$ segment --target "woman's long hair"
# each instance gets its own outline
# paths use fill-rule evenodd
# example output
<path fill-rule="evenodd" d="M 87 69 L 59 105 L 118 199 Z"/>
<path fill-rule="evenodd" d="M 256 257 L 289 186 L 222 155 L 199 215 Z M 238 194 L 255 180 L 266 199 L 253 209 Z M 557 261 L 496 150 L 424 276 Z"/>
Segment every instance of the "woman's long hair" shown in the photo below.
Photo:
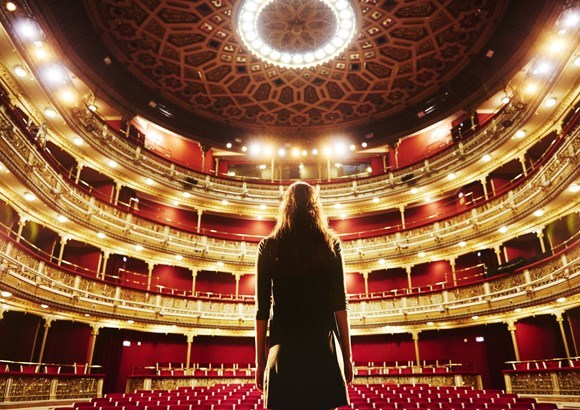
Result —
<path fill-rule="evenodd" d="M 315 188 L 306 182 L 299 181 L 290 185 L 286 191 L 283 198 L 277 223 L 271 235 L 274 239 L 289 239 L 294 236 L 297 239 L 301 237 L 308 242 L 313 240 L 322 241 L 333 254 L 336 240 L 334 233 L 329 227 L 318 193 Z"/>

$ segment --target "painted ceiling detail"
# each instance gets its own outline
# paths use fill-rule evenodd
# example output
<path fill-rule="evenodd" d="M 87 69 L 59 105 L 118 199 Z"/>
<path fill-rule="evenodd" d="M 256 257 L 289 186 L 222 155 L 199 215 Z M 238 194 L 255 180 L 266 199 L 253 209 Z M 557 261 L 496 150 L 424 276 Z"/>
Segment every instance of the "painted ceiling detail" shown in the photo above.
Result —
<path fill-rule="evenodd" d="M 252 56 L 242 45 L 233 23 L 234 0 L 175 1 L 151 0 L 102 0 L 97 2 L 85 0 L 85 7 L 112 53 L 141 82 L 198 116 L 248 128 L 264 127 L 288 130 L 299 128 L 346 127 L 362 124 L 387 117 L 434 94 L 441 85 L 453 78 L 488 41 L 505 9 L 505 4 L 498 0 L 365 0 L 352 2 L 360 17 L 358 35 L 346 51 L 334 60 L 311 69 L 285 69 L 268 64 Z M 321 1 L 290 0 L 287 7 L 268 5 L 263 12 L 263 34 L 273 43 L 303 51 L 323 43 L 333 29 L 333 20 L 326 18 L 330 10 Z"/>

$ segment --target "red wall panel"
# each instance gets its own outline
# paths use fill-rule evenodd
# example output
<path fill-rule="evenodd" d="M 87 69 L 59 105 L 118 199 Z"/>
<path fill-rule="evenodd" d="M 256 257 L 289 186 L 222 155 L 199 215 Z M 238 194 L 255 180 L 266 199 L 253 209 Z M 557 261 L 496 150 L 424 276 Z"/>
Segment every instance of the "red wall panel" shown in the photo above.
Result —
<path fill-rule="evenodd" d="M 447 261 L 435 261 L 433 262 L 428 262 L 413 266 L 411 270 L 411 284 L 413 288 L 418 287 L 423 287 L 427 285 L 434 285 L 440 283 L 452 283 L 452 275 L 450 263 Z"/>
<path fill-rule="evenodd" d="M 199 271 L 196 278 L 196 283 L 195 290 L 198 292 L 209 292 L 213 293 L 231 295 L 235 294 L 235 277 L 231 273 L 208 271 Z"/>
<path fill-rule="evenodd" d="M 536 257 L 542 253 L 541 249 L 540 240 L 535 234 L 531 233 L 513 239 L 503 244 L 508 256 L 508 261 L 516 258 L 521 257 L 528 259 Z"/>
<path fill-rule="evenodd" d="M 35 315 L 12 311 L 5 311 L 0 322 L 0 359 L 4 360 L 29 362 L 35 359 L 32 350 L 36 340 L 41 340 L 44 322 L 43 319 Z"/>
<path fill-rule="evenodd" d="M 336 219 L 330 220 L 330 226 L 344 239 L 358 237 L 358 233 L 362 233 L 361 237 L 376 236 L 395 231 L 400 229 L 401 219 L 399 210 L 391 210 L 379 214 L 357 217 L 341 219 Z"/>
<path fill-rule="evenodd" d="M 580 308 L 579 307 L 566 311 L 566 316 L 568 320 L 569 332 L 568 342 L 572 357 L 573 356 L 580 356 L 580 345 L 577 343 L 580 343 Z"/>
<path fill-rule="evenodd" d="M 405 362 L 415 360 L 414 346 L 411 334 L 393 334 L 391 335 L 381 335 L 353 336 L 352 341 L 353 361 L 362 363 L 373 362 L 377 363 L 388 362 Z"/>
<path fill-rule="evenodd" d="M 256 276 L 252 274 L 245 274 L 240 277 L 239 286 L 239 294 L 242 295 L 254 295 L 255 293 L 255 282 Z"/>
<path fill-rule="evenodd" d="M 251 337 L 236 337 L 214 336 L 198 336 L 193 339 L 191 358 L 191 363 L 209 364 L 216 365 L 237 363 L 242 365 L 255 363 L 255 356 L 254 339 Z"/>
<path fill-rule="evenodd" d="M 86 324 L 76 322 L 60 321 L 53 321 L 48 332 L 43 360 L 46 363 L 61 364 L 86 363 L 89 341 L 91 334 L 91 327 Z"/>
<path fill-rule="evenodd" d="M 68 241 L 64 248 L 63 257 L 63 262 L 66 261 L 73 265 L 80 267 L 92 274 L 96 273 L 99 263 L 101 252 L 98 248 L 76 241 Z M 67 263 L 63 263 L 63 266 L 67 267 Z"/>
<path fill-rule="evenodd" d="M 563 343 L 555 316 L 549 315 L 543 315 L 534 317 L 522 319 L 516 323 L 516 338 L 521 360 L 534 360 L 564 357 L 565 353 Z"/>
<path fill-rule="evenodd" d="M 577 213 L 572 213 L 547 225 L 545 233 L 551 249 L 559 250 L 564 246 L 570 246 L 570 238 L 576 237 L 580 231 L 580 215 Z"/>
<path fill-rule="evenodd" d="M 188 292 L 192 290 L 193 279 L 191 270 L 183 267 L 164 265 L 155 265 L 152 272 L 152 285 L 160 286 L 164 288 L 174 289 Z"/>
<path fill-rule="evenodd" d="M 201 227 L 204 233 L 211 236 L 212 232 L 235 234 L 241 239 L 245 239 L 244 236 L 257 240 L 270 234 L 275 225 L 275 221 L 267 220 L 254 220 L 238 218 L 234 218 L 223 215 L 217 215 L 207 213 L 209 214 L 203 214 Z"/>
<path fill-rule="evenodd" d="M 345 274 L 345 279 L 346 289 L 348 294 L 365 294 L 364 278 L 360 273 L 350 272 Z"/>
<path fill-rule="evenodd" d="M 395 268 L 391 269 L 380 270 L 369 273 L 368 282 L 369 293 L 378 292 L 386 292 L 397 289 L 407 289 L 408 285 L 407 272 L 402 268 Z"/>

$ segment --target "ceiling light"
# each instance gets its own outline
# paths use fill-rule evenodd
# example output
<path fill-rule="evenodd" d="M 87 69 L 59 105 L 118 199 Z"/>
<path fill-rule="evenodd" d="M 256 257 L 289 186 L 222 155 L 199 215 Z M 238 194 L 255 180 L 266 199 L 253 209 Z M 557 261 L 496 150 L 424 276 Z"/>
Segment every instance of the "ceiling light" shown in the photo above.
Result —
<path fill-rule="evenodd" d="M 9 11 L 11 12 L 16 10 L 17 8 L 17 7 L 14 2 L 8 1 L 10 2 L 6 2 L 5 6 L 7 11 Z"/>
<path fill-rule="evenodd" d="M 100 232 L 98 232 L 97 235 L 98 238 L 103 239 L 107 236 L 104 233 Z"/>
<path fill-rule="evenodd" d="M 64 83 L 67 77 L 65 71 L 62 67 L 55 64 L 54 64 L 44 70 L 47 80 L 48 80 L 54 84 L 57 84 Z"/>
<path fill-rule="evenodd" d="M 175 258 L 178 262 L 179 261 L 183 260 L 183 256 L 178 254 L 176 256 L 175 254 Z"/>
<path fill-rule="evenodd" d="M 131 345 L 131 341 L 125 340 L 122 342 L 122 345 L 125 347 L 130 347 Z"/>
<path fill-rule="evenodd" d="M 466 241 L 460 241 L 458 244 L 459 245 L 457 246 L 464 247 L 468 244 L 467 243 Z"/>
<path fill-rule="evenodd" d="M 475 315 L 470 318 L 473 320 L 478 320 L 479 318 L 479 316 Z"/>
<path fill-rule="evenodd" d="M 384 261 L 386 260 L 382 258 L 378 260 L 378 264 L 380 265 L 384 265 L 386 261 Z"/>
<path fill-rule="evenodd" d="M 377 197 L 376 197 L 372 199 L 373 203 L 377 203 L 381 200 Z"/>
<path fill-rule="evenodd" d="M 455 173 L 452 173 L 448 174 L 447 178 L 450 180 L 454 180 L 456 178 L 456 174 Z"/>
<path fill-rule="evenodd" d="M 224 199 L 224 200 L 221 201 L 221 204 L 225 206 L 226 206 L 230 203 L 228 201 Z"/>
<path fill-rule="evenodd" d="M 301 153 L 302 156 L 306 156 L 307 155 L 307 151 L 306 150 L 302 150 Z"/>
<path fill-rule="evenodd" d="M 268 146 L 264 148 L 264 154 L 267 156 L 271 156 L 273 152 L 273 148 L 270 146 Z"/>
<path fill-rule="evenodd" d="M 349 148 L 352 152 L 353 151 L 356 149 L 356 146 L 353 144 L 351 144 Z"/>
<path fill-rule="evenodd" d="M 53 108 L 49 107 L 45 108 L 44 112 L 47 117 L 52 118 L 56 117 L 57 113 L 56 112 Z"/>
<path fill-rule="evenodd" d="M 558 303 L 562 303 L 566 301 L 566 298 L 565 297 L 561 297 L 556 300 Z"/>
<path fill-rule="evenodd" d="M 16 29 L 21 38 L 23 39 L 35 41 L 39 38 L 40 34 L 38 27 L 32 20 L 28 19 L 23 19 L 17 24 Z"/>
<path fill-rule="evenodd" d="M 322 44 L 315 50 L 308 50 L 303 52 L 292 50 L 278 49 L 266 39 L 261 38 L 261 30 L 257 27 L 260 23 L 260 13 L 270 4 L 272 0 L 242 0 L 237 10 L 237 31 L 246 47 L 255 55 L 262 60 L 277 66 L 296 69 L 313 67 L 322 64 L 335 58 L 348 46 L 355 36 L 356 30 L 356 19 L 355 10 L 351 2 L 346 0 L 322 0 L 331 11 L 331 15 L 324 17 L 335 18 L 335 28 L 331 38 L 326 43 Z"/>
<path fill-rule="evenodd" d="M 372 173 L 372 166 L 371 168 L 370 166 L 366 168 L 366 172 L 368 173 Z"/>
<path fill-rule="evenodd" d="M 318 149 L 312 149 L 312 154 L 314 155 L 318 155 Z"/>
<path fill-rule="evenodd" d="M 535 211 L 534 212 L 534 216 L 539 217 L 543 216 L 544 212 L 544 211 L 540 209 Z"/>
<path fill-rule="evenodd" d="M 28 71 L 21 65 L 17 65 L 13 68 L 15 75 L 22 78 L 27 76 L 28 75 Z"/>
<path fill-rule="evenodd" d="M 84 143 L 83 139 L 80 137 L 77 136 L 73 138 L 73 143 L 78 146 L 82 146 Z"/>
<path fill-rule="evenodd" d="M 192 195 L 188 192 L 182 192 L 182 196 L 186 198 L 190 198 L 191 196 Z M 178 205 L 176 202 L 175 205 Z"/>
<path fill-rule="evenodd" d="M 424 198 L 425 202 L 430 202 L 431 200 L 432 199 L 428 196 Z"/>
<path fill-rule="evenodd" d="M 514 309 L 515 314 L 516 313 L 518 313 L 522 312 L 522 309 L 521 308 L 518 308 Z"/>
<path fill-rule="evenodd" d="M 362 142 L 361 146 L 364 148 L 366 148 L 368 146 L 367 142 Z"/>
<path fill-rule="evenodd" d="M 500 227 L 498 230 L 500 233 L 506 233 L 508 230 L 509 229 L 505 226 Z"/>
<path fill-rule="evenodd" d="M 98 108 L 94 103 L 92 103 L 88 105 L 88 109 L 93 112 L 95 112 L 99 109 Z"/>
<path fill-rule="evenodd" d="M 348 216 L 344 213 L 341 213 L 340 216 L 341 219 L 344 219 Z"/>
<path fill-rule="evenodd" d="M 526 131 L 524 130 L 519 130 L 515 133 L 515 137 L 519 139 L 524 138 L 526 135 Z"/>
<path fill-rule="evenodd" d="M 580 66 L 580 56 L 576 56 L 574 60 L 574 65 L 576 66 Z"/>
<path fill-rule="evenodd" d="M 0 296 L 1 296 L 5 298 L 11 297 L 12 295 L 12 293 L 8 291 L 2 291 L 0 292 Z"/>
<path fill-rule="evenodd" d="M 336 203 L 335 202 L 334 207 L 338 209 L 342 207 L 342 204 L 338 203 Z"/>
<path fill-rule="evenodd" d="M 133 324 L 136 323 L 132 320 L 127 320 L 127 323 L 129 324 Z"/>
<path fill-rule="evenodd" d="M 224 265 L 225 264 L 221 261 L 219 261 L 215 264 L 219 267 L 223 267 Z"/>
<path fill-rule="evenodd" d="M 242 146 L 241 150 L 244 152 L 248 151 L 247 150 L 247 147 L 246 146 Z"/>
<path fill-rule="evenodd" d="M 412 193 L 410 194 L 417 194 L 419 192 L 418 188 L 412 188 L 410 192 Z"/>
<path fill-rule="evenodd" d="M 261 170 L 265 170 L 267 167 L 265 164 L 261 164 L 257 167 Z"/>
<path fill-rule="evenodd" d="M 568 189 L 569 191 L 573 193 L 577 193 L 580 189 L 580 185 L 575 182 L 573 183 L 572 183 Z"/>
<path fill-rule="evenodd" d="M 66 223 L 68 220 L 68 218 L 63 215 L 58 215 L 57 218 L 58 221 L 62 223 Z"/>
<path fill-rule="evenodd" d="M 507 95 L 505 96 L 501 99 L 501 101 L 504 105 L 505 104 L 506 104 L 510 102 L 510 98 Z"/>
<path fill-rule="evenodd" d="M 256 155 L 260 153 L 261 149 L 261 147 L 257 144 L 251 144 L 249 150 L 250 150 L 250 154 Z"/>
<path fill-rule="evenodd" d="M 488 154 L 487 154 L 483 156 L 482 159 L 485 162 L 489 162 L 491 160 L 491 156 Z"/>
<path fill-rule="evenodd" d="M 545 102 L 545 105 L 548 107 L 552 107 L 556 105 L 557 101 L 557 99 L 553 97 L 549 97 Z"/>
<path fill-rule="evenodd" d="M 284 148 L 280 148 L 278 151 L 278 155 L 282 157 L 286 155 L 286 152 Z"/>
<path fill-rule="evenodd" d="M 428 326 L 433 326 L 434 324 L 434 322 L 430 321 L 426 323 Z"/>
<path fill-rule="evenodd" d="M 342 166 L 342 164 L 340 163 L 335 163 L 335 168 L 341 168 Z"/>
<path fill-rule="evenodd" d="M 266 209 L 266 205 L 264 204 L 260 204 L 260 209 L 262 209 L 262 210 Z"/>
<path fill-rule="evenodd" d="M 30 192 L 25 192 L 24 197 L 25 200 L 31 202 L 29 201 L 34 201 L 36 198 L 36 196 Z"/>
<path fill-rule="evenodd" d="M 530 84 L 525 88 L 525 92 L 529 94 L 532 94 L 536 92 L 538 88 L 536 84 Z"/>
<path fill-rule="evenodd" d="M 424 252 L 419 252 L 418 255 L 418 257 L 422 258 L 426 256 L 426 253 Z"/>
<path fill-rule="evenodd" d="M 293 148 L 292 151 L 292 156 L 294 157 L 298 157 L 300 154 L 300 150 L 297 148 Z"/>
<path fill-rule="evenodd" d="M 91 315 L 87 313 L 85 313 L 84 316 L 86 317 L 90 317 Z"/>
<path fill-rule="evenodd" d="M 111 168 L 115 168 L 119 165 L 118 164 L 117 162 L 113 160 L 109 160 L 108 163 L 108 164 Z"/>
<path fill-rule="evenodd" d="M 227 143 L 226 146 L 226 148 L 231 149 L 232 147 L 232 143 Z"/>
<path fill-rule="evenodd" d="M 143 246 L 139 245 L 135 245 L 134 247 L 136 251 L 142 251 L 144 249 Z"/>
<path fill-rule="evenodd" d="M 230 171 L 226 174 L 231 177 L 237 176 L 236 175 L 236 173 L 234 171 Z"/>
<path fill-rule="evenodd" d="M 40 304 L 40 307 L 44 309 L 48 309 L 50 307 L 46 304 Z"/>
<path fill-rule="evenodd" d="M 154 181 L 150 178 L 146 178 L 145 183 L 148 185 L 153 185 L 154 183 Z"/>

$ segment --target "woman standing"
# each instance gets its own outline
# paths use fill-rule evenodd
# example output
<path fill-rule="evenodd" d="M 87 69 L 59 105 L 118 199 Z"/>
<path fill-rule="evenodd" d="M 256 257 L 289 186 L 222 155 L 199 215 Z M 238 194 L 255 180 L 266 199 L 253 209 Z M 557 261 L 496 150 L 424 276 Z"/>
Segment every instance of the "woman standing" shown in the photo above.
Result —
<path fill-rule="evenodd" d="M 329 229 L 318 194 L 312 186 L 304 182 L 296 182 L 289 187 L 284 196 L 277 224 L 272 234 L 261 242 L 258 249 L 256 299 L 257 306 L 256 319 L 256 384 L 260 390 L 264 390 L 265 406 L 270 409 L 329 409 L 348 404 L 347 384 L 353 379 L 349 324 L 344 279 L 342 255 L 340 242 Z M 269 351 L 266 355 L 266 335 L 270 313 L 272 295 L 273 314 L 270 323 Z"/>

